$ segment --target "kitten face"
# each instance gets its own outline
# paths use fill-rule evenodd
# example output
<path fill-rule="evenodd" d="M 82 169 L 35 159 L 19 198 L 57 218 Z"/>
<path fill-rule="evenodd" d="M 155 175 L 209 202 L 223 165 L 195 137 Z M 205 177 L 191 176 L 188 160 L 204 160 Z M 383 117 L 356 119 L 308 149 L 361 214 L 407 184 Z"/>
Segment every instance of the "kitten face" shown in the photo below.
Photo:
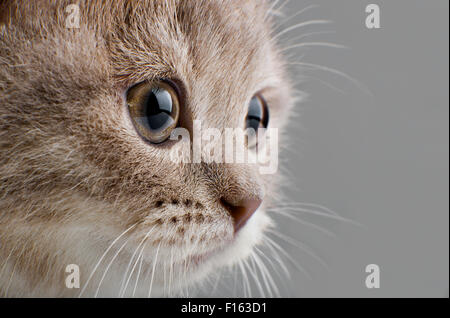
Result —
<path fill-rule="evenodd" d="M 151 144 L 142 139 L 132 122 L 127 104 L 127 91 L 137 83 L 170 80 L 179 89 L 180 125 L 192 133 L 194 120 L 200 120 L 203 128 L 244 128 L 249 103 L 255 94 L 262 94 L 270 110 L 270 127 L 282 129 L 291 103 L 289 82 L 284 73 L 282 60 L 270 38 L 271 28 L 269 5 L 262 1 L 166 1 L 88 2 L 80 5 L 80 29 L 65 28 L 65 8 L 70 2 L 7 2 L 2 6 L 0 37 L 0 238 L 1 250 L 0 291 L 6 295 L 67 296 L 121 295 L 155 296 L 170 295 L 200 280 L 216 269 L 236 263 L 245 258 L 261 240 L 265 229 L 272 223 L 265 210 L 273 197 L 277 178 L 272 175 L 260 175 L 258 164 L 174 163 L 168 153 L 181 145 L 177 142 Z M 223 201 L 236 205 L 249 199 L 263 202 L 242 227 L 236 232 L 236 218 Z M 64 285 L 67 264 L 78 264 L 81 272 L 81 289 L 69 289 Z"/>

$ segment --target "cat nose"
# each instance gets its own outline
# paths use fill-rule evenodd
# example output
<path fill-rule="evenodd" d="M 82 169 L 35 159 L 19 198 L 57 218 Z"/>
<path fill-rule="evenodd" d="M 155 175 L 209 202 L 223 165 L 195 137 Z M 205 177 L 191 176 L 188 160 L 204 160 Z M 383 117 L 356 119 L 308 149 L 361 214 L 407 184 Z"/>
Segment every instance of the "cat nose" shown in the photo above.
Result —
<path fill-rule="evenodd" d="M 230 214 L 234 221 L 234 229 L 235 233 L 239 231 L 251 217 L 261 204 L 262 200 L 258 198 L 246 198 L 235 200 L 230 200 L 224 197 L 223 196 L 220 200 L 221 203 Z"/>

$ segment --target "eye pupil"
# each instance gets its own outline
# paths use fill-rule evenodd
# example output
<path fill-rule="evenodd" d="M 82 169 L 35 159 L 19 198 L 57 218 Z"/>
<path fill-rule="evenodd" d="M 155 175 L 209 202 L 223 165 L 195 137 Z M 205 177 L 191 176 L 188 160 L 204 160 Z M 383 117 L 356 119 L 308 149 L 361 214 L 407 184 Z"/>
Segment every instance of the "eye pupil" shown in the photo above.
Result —
<path fill-rule="evenodd" d="M 255 95 L 250 102 L 246 119 L 246 129 L 253 129 L 257 134 L 259 128 L 267 128 L 268 124 L 269 116 L 268 108 L 266 103 L 264 99 L 259 95 Z M 249 136 L 248 145 L 250 147 L 256 147 L 256 134 Z"/>
<path fill-rule="evenodd" d="M 259 127 L 260 129 L 260 119 L 250 118 L 252 119 L 247 118 L 247 128 L 250 128 L 256 131 L 257 131 Z"/>
<path fill-rule="evenodd" d="M 173 124 L 173 119 L 171 116 L 173 107 L 171 95 L 165 90 L 157 89 L 157 88 L 151 90 L 147 99 L 145 112 L 150 130 L 159 131 L 163 130 L 167 128 Z"/>
<path fill-rule="evenodd" d="M 248 118 L 252 118 L 256 119 L 261 120 L 264 114 L 263 115 L 264 110 L 263 109 L 261 100 L 256 96 L 251 99 L 248 112 Z"/>

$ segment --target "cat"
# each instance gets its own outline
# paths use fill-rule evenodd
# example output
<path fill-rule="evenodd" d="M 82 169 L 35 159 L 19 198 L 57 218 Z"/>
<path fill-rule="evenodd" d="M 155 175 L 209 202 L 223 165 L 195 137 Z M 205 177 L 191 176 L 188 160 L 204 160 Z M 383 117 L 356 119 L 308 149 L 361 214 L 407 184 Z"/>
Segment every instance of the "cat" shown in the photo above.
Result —
<path fill-rule="evenodd" d="M 285 136 L 285 128 L 294 104 L 293 89 L 284 58 L 273 36 L 273 1 L 239 0 L 59 1 L 8 1 L 0 1 L 0 296 L 5 297 L 153 297 L 181 295 L 192 286 L 200 284 L 224 268 L 239 268 L 263 242 L 265 232 L 275 225 L 266 209 L 274 204 L 281 176 L 260 174 L 259 163 L 226 163 L 220 162 L 174 163 L 168 153 L 182 144 L 167 137 L 176 126 L 192 133 L 194 121 L 201 121 L 204 128 L 223 130 L 227 128 L 265 127 L 278 129 L 281 144 Z M 79 14 L 78 25 L 68 27 L 67 21 L 72 13 Z M 79 270 L 79 286 L 73 275 Z"/>

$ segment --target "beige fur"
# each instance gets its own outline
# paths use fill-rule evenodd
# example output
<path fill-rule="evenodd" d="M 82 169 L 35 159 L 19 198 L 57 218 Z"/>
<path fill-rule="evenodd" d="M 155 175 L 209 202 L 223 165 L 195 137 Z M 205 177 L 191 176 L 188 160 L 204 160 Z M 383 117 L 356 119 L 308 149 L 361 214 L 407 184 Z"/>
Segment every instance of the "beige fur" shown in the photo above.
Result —
<path fill-rule="evenodd" d="M 283 67 L 283 61 L 271 39 L 271 17 L 268 3 L 252 0 L 157 0 L 151 1 L 78 1 L 82 14 L 79 29 L 65 29 L 66 5 L 77 1 L 0 1 L 0 296 L 77 296 L 84 287 L 83 296 L 94 296 L 101 278 L 113 256 L 122 244 L 127 243 L 112 264 L 99 290 L 99 296 L 118 296 L 123 278 L 131 257 L 148 232 L 141 267 L 141 279 L 136 286 L 136 296 L 148 296 L 150 276 L 155 275 L 151 296 L 175 295 L 183 288 L 207 276 L 213 269 L 233 264 L 248 256 L 254 246 L 260 244 L 264 229 L 272 223 L 264 211 L 271 202 L 277 178 L 259 174 L 257 165 L 229 164 L 174 164 L 169 159 L 167 145 L 148 145 L 139 138 L 128 116 L 124 97 L 127 88 L 146 79 L 171 78 L 182 87 L 185 128 L 191 129 L 193 119 L 203 120 L 203 125 L 220 129 L 243 126 L 249 101 L 256 92 L 263 92 L 271 111 L 270 127 L 282 128 L 291 105 L 290 84 Z M 223 195 L 231 199 L 241 197 L 264 197 L 263 205 L 240 232 L 234 235 L 231 217 L 218 201 Z M 81 289 L 69 289 L 64 285 L 67 264 L 79 264 L 81 272 Z M 86 287 L 87 280 L 99 260 L 110 244 L 129 227 L 133 227 L 113 247 L 100 264 Z M 124 296 L 131 296 L 138 267 Z M 158 260 L 153 274 L 153 262 L 158 252 Z"/>

